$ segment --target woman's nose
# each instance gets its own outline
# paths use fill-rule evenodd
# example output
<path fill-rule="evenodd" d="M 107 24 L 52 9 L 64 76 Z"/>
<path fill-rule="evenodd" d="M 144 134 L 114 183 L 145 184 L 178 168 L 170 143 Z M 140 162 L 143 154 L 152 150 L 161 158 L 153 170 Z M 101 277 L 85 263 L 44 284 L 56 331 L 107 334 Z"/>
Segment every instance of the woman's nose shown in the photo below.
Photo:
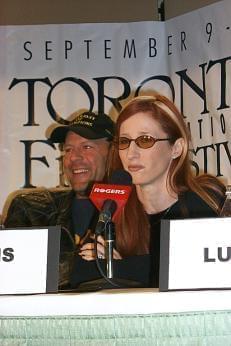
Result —
<path fill-rule="evenodd" d="M 127 158 L 130 159 L 135 158 L 139 156 L 139 149 L 135 142 L 133 141 L 131 141 L 129 146 L 127 150 Z"/>

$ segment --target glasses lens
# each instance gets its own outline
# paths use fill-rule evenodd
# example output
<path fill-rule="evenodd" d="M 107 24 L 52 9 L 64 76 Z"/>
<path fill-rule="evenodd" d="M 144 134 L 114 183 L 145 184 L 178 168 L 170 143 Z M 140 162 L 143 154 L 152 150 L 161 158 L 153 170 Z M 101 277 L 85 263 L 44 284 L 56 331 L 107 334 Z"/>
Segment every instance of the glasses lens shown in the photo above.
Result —
<path fill-rule="evenodd" d="M 136 143 L 139 147 L 144 149 L 151 148 L 155 143 L 156 142 L 154 138 L 150 136 L 144 135 L 139 137 L 138 137 L 135 142 L 136 142 Z"/>
<path fill-rule="evenodd" d="M 120 137 L 118 141 L 118 146 L 120 150 L 121 150 L 125 149 L 129 147 L 130 141 L 128 138 L 124 137 Z"/>

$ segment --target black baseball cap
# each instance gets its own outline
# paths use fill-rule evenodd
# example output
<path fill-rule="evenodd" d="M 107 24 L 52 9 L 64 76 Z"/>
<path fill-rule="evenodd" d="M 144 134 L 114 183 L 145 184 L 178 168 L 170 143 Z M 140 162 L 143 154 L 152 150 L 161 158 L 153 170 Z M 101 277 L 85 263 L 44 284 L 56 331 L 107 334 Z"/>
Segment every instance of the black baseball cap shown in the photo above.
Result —
<path fill-rule="evenodd" d="M 110 141 L 112 141 L 114 134 L 114 129 L 115 125 L 112 119 L 107 115 L 103 113 L 96 114 L 92 112 L 85 112 L 79 115 L 67 125 L 59 126 L 54 129 L 51 134 L 49 139 L 54 143 L 64 143 L 66 135 L 70 130 L 85 138 L 90 139 L 96 139 L 105 138 Z"/>

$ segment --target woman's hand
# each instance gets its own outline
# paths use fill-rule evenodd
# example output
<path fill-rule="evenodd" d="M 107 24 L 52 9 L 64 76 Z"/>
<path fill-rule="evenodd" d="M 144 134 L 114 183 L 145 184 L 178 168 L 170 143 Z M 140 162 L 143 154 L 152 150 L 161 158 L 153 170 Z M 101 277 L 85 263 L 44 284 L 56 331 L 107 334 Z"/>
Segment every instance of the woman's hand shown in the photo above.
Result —
<path fill-rule="evenodd" d="M 95 250 L 94 246 L 95 246 L 94 242 L 90 243 L 85 243 L 85 244 L 81 246 L 79 254 L 83 259 L 88 261 L 95 260 L 96 258 Z M 97 250 L 98 258 L 105 258 L 105 241 L 103 237 L 102 236 L 98 236 L 97 239 Z M 114 249 L 113 250 L 113 259 L 120 259 L 122 258 L 119 253 L 119 252 Z M 94 236 L 92 236 L 92 239 L 94 239 Z"/>

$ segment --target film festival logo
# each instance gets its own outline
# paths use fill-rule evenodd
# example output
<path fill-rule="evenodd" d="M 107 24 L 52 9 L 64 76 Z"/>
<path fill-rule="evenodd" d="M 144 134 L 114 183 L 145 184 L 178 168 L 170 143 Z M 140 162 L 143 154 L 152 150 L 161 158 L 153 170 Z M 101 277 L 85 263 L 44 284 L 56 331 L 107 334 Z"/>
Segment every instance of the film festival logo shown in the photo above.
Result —
<path fill-rule="evenodd" d="M 175 76 L 178 78 L 177 82 L 181 87 L 176 91 L 172 79 L 166 75 L 157 75 L 151 76 L 141 81 L 135 90 L 133 90 L 128 80 L 120 76 L 97 77 L 92 79 L 93 82 L 97 82 L 97 90 L 95 93 L 89 83 L 85 80 L 73 77 L 68 77 L 58 80 L 53 85 L 49 78 L 27 79 L 23 79 L 14 78 L 10 84 L 9 90 L 19 87 L 22 84 L 26 84 L 28 92 L 25 95 L 28 105 L 27 122 L 21 126 L 39 126 L 36 122 L 35 101 L 36 97 L 35 86 L 41 83 L 49 88 L 45 101 L 48 113 L 52 120 L 60 124 L 69 124 L 70 122 L 58 116 L 55 108 L 52 102 L 52 97 L 56 92 L 56 88 L 66 82 L 73 83 L 78 88 L 85 93 L 88 99 L 89 108 L 89 112 L 93 112 L 93 108 L 96 100 L 98 101 L 98 108 L 97 113 L 105 113 L 105 100 L 111 103 L 111 107 L 118 112 L 122 109 L 122 101 L 128 100 L 131 96 L 137 96 L 146 90 L 148 85 L 150 90 L 150 83 L 158 81 L 166 85 L 170 92 L 173 102 L 177 93 L 179 94 L 180 108 L 183 114 L 188 112 L 184 108 L 185 87 L 198 98 L 198 103 L 201 107 L 200 115 L 189 119 L 185 116 L 185 120 L 193 137 L 196 130 L 199 138 L 203 140 L 204 133 L 210 131 L 211 139 L 215 131 L 220 133 L 218 138 L 222 138 L 228 137 L 228 112 L 230 107 L 228 102 L 226 81 L 227 65 L 231 58 L 231 56 L 215 60 L 211 60 L 198 66 L 198 73 L 201 77 L 201 81 L 196 84 L 187 71 L 187 69 L 175 72 Z M 218 176 L 223 176 L 222 165 L 222 161 L 227 161 L 229 166 L 231 163 L 231 155 L 229 145 L 229 141 L 226 139 L 215 143 L 198 146 L 192 150 L 193 158 L 192 164 L 197 175 L 199 171 L 208 172 L 209 161 L 208 158 L 212 152 L 216 166 L 214 174 Z M 57 150 L 56 146 L 45 139 L 36 139 L 32 140 L 22 139 L 19 141 L 24 144 L 25 150 L 25 155 L 24 159 L 25 165 L 25 179 L 22 187 L 35 187 L 32 183 L 32 161 L 37 160 L 49 168 L 49 164 L 45 155 L 41 155 L 41 157 L 33 157 L 32 152 L 32 147 L 37 143 L 42 143 L 53 150 Z M 207 89 L 207 82 L 206 75 L 215 71 L 219 74 L 220 86 L 216 85 L 217 93 L 220 97 L 215 110 L 208 109 L 208 100 L 209 85 Z M 123 93 L 117 97 L 110 96 L 110 93 L 105 94 L 105 83 L 116 80 L 121 84 Z M 78 124 L 82 121 L 91 123 L 91 120 L 83 116 L 77 119 Z M 214 117 L 219 118 L 220 129 L 218 126 L 214 130 Z M 60 180 L 59 185 L 63 186 L 62 167 L 60 163 Z M 204 125 L 204 121 L 206 117 L 210 119 L 209 127 Z M 61 161 L 62 157 L 57 157 L 53 159 Z"/>

